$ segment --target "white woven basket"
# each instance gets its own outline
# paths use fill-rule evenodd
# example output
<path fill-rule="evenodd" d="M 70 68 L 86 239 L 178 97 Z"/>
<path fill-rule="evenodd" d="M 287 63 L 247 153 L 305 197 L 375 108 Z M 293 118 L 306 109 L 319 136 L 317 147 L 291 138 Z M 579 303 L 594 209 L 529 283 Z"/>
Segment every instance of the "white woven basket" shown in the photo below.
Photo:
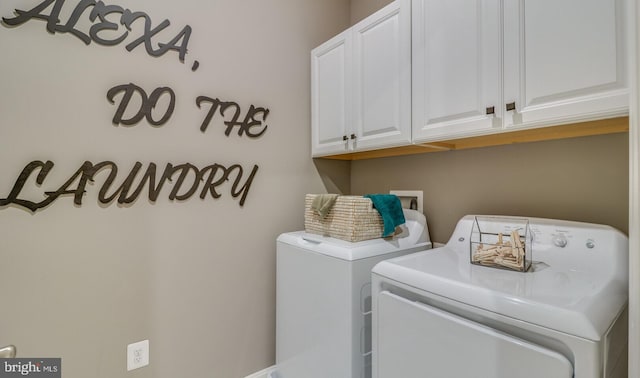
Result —
<path fill-rule="evenodd" d="M 319 214 L 311 209 L 312 203 L 317 194 L 307 194 L 305 197 L 305 228 L 306 232 L 332 237 L 351 242 L 355 242 L 372 239 L 380 238 L 383 232 L 384 226 L 383 221 L 378 211 L 374 208 L 370 199 L 359 196 L 338 196 L 334 205 L 324 219 L 320 219 Z"/>

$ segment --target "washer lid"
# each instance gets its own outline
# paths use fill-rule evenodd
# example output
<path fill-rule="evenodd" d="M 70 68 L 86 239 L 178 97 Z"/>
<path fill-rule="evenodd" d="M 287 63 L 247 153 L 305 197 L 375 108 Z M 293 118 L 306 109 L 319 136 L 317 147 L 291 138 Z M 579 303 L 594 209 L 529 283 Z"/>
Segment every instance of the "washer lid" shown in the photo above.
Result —
<path fill-rule="evenodd" d="M 601 229 L 587 234 L 594 237 L 598 246 L 592 250 L 582 249 L 583 259 L 565 258 L 579 252 L 544 244 L 544 226 L 539 226 L 537 255 L 534 242 L 533 269 L 524 273 L 474 265 L 469 262 L 469 242 L 463 236 L 468 228 L 462 227 L 463 234 L 458 235 L 461 223 L 448 244 L 444 247 L 383 261 L 376 265 L 373 270 L 374 274 L 418 289 L 476 307 L 541 326 L 595 341 L 600 340 L 627 302 L 627 274 L 622 263 L 627 253 L 626 237 L 612 229 L 605 230 Z M 562 229 L 571 231 L 573 245 L 579 243 L 580 236 L 577 231 L 564 225 Z"/>
<path fill-rule="evenodd" d="M 348 261 L 352 261 L 410 249 L 418 251 L 431 248 L 425 216 L 415 210 L 404 209 L 406 224 L 401 226 L 402 233 L 391 238 L 379 238 L 352 243 L 335 238 L 312 234 L 301 231 L 281 234 L 278 238 L 277 242 L 296 246 L 314 252 Z"/>

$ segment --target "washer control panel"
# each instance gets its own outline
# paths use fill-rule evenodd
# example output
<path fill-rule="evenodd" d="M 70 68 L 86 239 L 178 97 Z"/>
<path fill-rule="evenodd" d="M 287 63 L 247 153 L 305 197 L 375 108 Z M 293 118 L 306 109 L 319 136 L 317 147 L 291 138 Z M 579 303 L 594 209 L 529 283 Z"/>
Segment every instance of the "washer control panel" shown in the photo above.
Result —
<path fill-rule="evenodd" d="M 543 263 L 550 267 L 567 266 L 575 271 L 604 272 L 609 272 L 613 269 L 619 269 L 626 272 L 628 261 L 628 238 L 618 230 L 609 226 L 596 224 L 530 217 L 528 227 L 530 234 L 530 259 L 537 267 Z M 471 215 L 464 218 L 459 222 L 455 232 L 447 245 L 464 255 L 469 255 L 471 247 L 470 242 L 474 228 L 474 223 L 477 216 Z M 498 216 L 479 216 L 498 218 Z"/>
<path fill-rule="evenodd" d="M 597 235 L 584 229 L 574 229 L 567 227 L 562 228 L 546 225 L 539 225 L 533 224 L 531 228 L 533 235 L 534 245 L 534 249 L 550 249 L 558 251 L 563 251 L 570 254 L 569 249 L 574 250 L 593 250 L 596 246 L 596 241 Z"/>

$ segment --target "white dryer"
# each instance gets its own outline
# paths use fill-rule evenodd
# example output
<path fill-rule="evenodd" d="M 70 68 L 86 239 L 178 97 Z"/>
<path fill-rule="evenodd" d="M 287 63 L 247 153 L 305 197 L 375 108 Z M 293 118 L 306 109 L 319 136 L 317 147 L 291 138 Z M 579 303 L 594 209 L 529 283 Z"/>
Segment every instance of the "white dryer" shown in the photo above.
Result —
<path fill-rule="evenodd" d="M 460 220 L 449 242 L 444 247 L 380 262 L 374 267 L 372 276 L 373 314 L 373 378 L 467 378 L 599 378 L 626 377 L 627 360 L 628 238 L 609 226 L 554 220 L 529 218 L 533 239 L 532 268 L 524 273 L 470 264 L 470 239 L 475 216 L 466 216 Z"/>
<path fill-rule="evenodd" d="M 276 373 L 271 375 L 278 378 L 371 378 L 371 270 L 375 264 L 385 259 L 431 248 L 425 216 L 416 211 L 404 209 L 406 224 L 402 226 L 402 233 L 391 238 L 381 238 L 353 243 L 300 231 L 282 234 L 277 238 L 276 339 Z"/>

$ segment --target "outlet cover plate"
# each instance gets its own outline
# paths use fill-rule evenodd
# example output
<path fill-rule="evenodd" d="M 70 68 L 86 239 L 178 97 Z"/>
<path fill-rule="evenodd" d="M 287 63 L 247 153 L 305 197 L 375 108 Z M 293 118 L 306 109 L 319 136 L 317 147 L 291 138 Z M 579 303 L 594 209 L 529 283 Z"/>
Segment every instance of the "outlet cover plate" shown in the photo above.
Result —
<path fill-rule="evenodd" d="M 127 371 L 129 371 L 143 367 L 149 365 L 149 340 L 142 341 L 130 344 L 127 347 Z"/>

